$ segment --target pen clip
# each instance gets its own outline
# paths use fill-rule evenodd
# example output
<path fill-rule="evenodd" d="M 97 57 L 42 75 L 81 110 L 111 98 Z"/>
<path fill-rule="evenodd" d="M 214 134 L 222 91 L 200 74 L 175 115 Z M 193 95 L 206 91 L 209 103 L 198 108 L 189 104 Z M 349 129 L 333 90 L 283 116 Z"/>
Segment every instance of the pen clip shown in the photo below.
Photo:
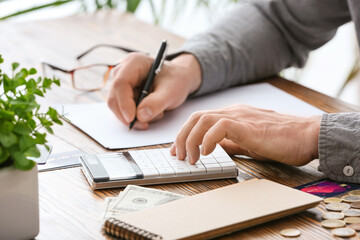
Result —
<path fill-rule="evenodd" d="M 158 74 L 161 70 L 165 60 L 167 54 L 168 44 L 166 44 L 164 54 L 163 53 L 162 58 L 158 67 L 155 71 L 155 74 Z"/>

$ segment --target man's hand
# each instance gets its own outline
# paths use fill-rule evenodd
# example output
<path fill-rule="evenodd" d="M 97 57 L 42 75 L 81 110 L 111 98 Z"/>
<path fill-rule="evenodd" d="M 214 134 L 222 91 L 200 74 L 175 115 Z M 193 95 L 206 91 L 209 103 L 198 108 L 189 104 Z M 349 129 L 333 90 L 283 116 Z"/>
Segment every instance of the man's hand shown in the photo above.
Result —
<path fill-rule="evenodd" d="M 182 127 L 170 151 L 172 155 L 176 155 L 181 161 L 187 156 L 190 163 L 194 164 L 199 158 L 200 154 L 207 155 L 211 153 L 218 143 L 230 154 L 237 154 L 246 155 L 259 160 L 274 160 L 291 165 L 303 165 L 318 157 L 318 138 L 320 126 L 321 116 L 302 117 L 280 114 L 273 111 L 259 109 L 244 105 L 238 104 L 220 110 L 197 112 L 193 114 Z"/>
<path fill-rule="evenodd" d="M 189 54 L 183 54 L 179 56 L 171 61 L 166 61 L 163 66 L 161 71 L 155 77 L 151 93 L 136 107 L 136 101 L 140 91 L 142 90 L 142 84 L 146 79 L 154 60 L 152 58 L 140 53 L 131 53 L 121 61 L 119 66 L 114 71 L 114 81 L 108 97 L 108 105 L 120 121 L 127 125 L 137 116 L 137 120 L 133 128 L 140 129 L 147 129 L 150 122 L 158 120 L 163 117 L 164 111 L 173 109 L 179 106 L 186 100 L 187 96 L 199 88 L 201 81 L 201 71 L 199 63 L 193 55 Z"/>

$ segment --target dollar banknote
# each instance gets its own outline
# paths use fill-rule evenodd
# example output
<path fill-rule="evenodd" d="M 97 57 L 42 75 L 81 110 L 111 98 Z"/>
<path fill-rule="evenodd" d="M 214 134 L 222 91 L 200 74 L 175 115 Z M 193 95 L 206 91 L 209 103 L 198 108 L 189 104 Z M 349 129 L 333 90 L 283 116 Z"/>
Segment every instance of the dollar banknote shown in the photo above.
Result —
<path fill-rule="evenodd" d="M 152 207 L 166 203 L 183 198 L 185 196 L 165 191 L 149 188 L 132 185 L 128 185 L 123 192 L 121 192 L 117 198 L 114 203 L 109 204 L 109 210 L 118 213 L 128 213 L 133 212 Z"/>

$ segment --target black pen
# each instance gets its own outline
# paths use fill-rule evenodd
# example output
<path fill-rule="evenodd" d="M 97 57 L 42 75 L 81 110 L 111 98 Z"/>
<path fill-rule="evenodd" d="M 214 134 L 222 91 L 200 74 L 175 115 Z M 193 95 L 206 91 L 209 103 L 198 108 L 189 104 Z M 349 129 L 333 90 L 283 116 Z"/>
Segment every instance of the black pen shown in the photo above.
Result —
<path fill-rule="evenodd" d="M 160 48 L 156 57 L 153 64 L 152 65 L 148 76 L 143 89 L 140 96 L 137 101 L 136 106 L 137 107 L 144 98 L 149 94 L 150 88 L 155 77 L 155 75 L 159 73 L 164 62 L 166 55 L 167 45 L 167 41 L 163 40 L 161 44 Z M 137 119 L 136 115 L 134 119 L 130 124 L 129 127 L 129 131 L 131 130 L 135 123 Z"/>

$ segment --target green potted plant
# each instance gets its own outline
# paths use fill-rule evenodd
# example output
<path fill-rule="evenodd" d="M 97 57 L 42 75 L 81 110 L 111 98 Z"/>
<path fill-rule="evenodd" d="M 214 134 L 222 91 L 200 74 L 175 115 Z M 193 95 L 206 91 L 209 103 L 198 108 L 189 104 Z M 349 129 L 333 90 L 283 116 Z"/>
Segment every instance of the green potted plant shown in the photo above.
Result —
<path fill-rule="evenodd" d="M 32 159 L 40 157 L 40 152 L 37 147 L 42 145 L 48 148 L 46 144 L 46 133 L 42 128 L 53 134 L 52 127 L 54 123 L 62 124 L 58 117 L 57 111 L 50 107 L 44 112 L 42 110 L 36 99 L 38 97 L 44 97 L 44 93 L 51 88 L 52 84 L 61 85 L 58 79 L 43 78 L 39 77 L 35 78 L 37 71 L 33 68 L 30 69 L 20 68 L 18 63 L 12 63 L 12 74 L 6 74 L 2 69 L 3 59 L 0 54 L 0 239 L 32 239 L 39 233 L 39 210 L 38 181 L 36 164 Z"/>

